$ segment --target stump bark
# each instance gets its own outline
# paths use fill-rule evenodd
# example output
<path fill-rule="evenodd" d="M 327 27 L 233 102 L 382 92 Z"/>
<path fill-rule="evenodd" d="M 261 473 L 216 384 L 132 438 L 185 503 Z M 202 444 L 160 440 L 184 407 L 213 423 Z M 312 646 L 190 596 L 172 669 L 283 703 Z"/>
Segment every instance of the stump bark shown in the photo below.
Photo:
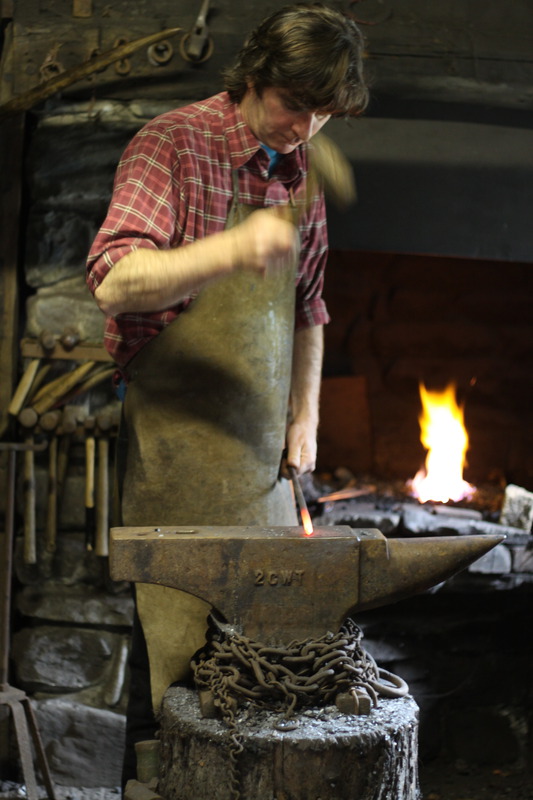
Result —
<path fill-rule="evenodd" d="M 197 691 L 182 687 L 170 687 L 164 698 L 160 717 L 161 759 L 159 789 L 165 800 L 250 800 L 419 800 L 418 767 L 418 708 L 411 696 L 395 699 L 379 698 L 379 705 L 366 716 L 343 715 L 335 707 L 315 708 L 300 712 L 290 719 L 297 725 L 293 729 L 276 729 L 283 717 L 272 712 L 247 708 L 238 709 L 235 723 L 244 749 L 237 757 L 240 796 L 232 792 L 230 746 L 230 731 L 221 719 L 202 719 Z"/>

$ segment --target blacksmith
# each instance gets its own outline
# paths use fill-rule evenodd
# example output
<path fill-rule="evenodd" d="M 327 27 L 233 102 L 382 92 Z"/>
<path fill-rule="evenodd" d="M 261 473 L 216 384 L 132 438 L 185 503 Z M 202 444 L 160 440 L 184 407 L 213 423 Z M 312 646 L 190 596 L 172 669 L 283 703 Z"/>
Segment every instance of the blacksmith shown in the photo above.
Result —
<path fill-rule="evenodd" d="M 225 72 L 225 91 L 203 101 L 165 113 L 147 124 L 131 141 L 118 167 L 110 209 L 88 257 L 87 283 L 106 317 L 106 346 L 122 371 L 125 386 L 121 487 L 122 525 L 295 525 L 297 520 L 289 483 L 282 477 L 288 463 L 304 474 L 315 466 L 324 323 L 329 319 L 321 294 L 327 250 L 325 207 L 322 192 L 306 193 L 309 142 L 332 116 L 354 116 L 363 112 L 368 97 L 362 74 L 362 38 L 355 24 L 340 13 L 319 3 L 290 5 L 265 20 L 249 38 L 233 67 Z M 172 589 L 142 584 L 137 587 L 137 606 L 150 652 L 151 691 L 143 633 L 137 621 L 133 630 L 126 778 L 135 777 L 132 742 L 153 737 L 155 726 L 150 695 L 156 709 L 166 686 L 187 676 L 191 656 L 203 643 L 209 606 L 202 600 Z"/>

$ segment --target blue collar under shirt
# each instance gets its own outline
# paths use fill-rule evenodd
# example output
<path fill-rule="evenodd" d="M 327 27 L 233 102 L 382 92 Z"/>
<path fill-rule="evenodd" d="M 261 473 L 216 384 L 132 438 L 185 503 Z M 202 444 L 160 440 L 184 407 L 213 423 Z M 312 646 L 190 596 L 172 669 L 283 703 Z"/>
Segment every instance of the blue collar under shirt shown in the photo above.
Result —
<path fill-rule="evenodd" d="M 277 164 L 282 156 L 282 154 L 269 147 L 262 143 L 261 142 L 261 146 L 265 151 L 270 159 L 268 171 L 269 178 L 271 176 Z"/>

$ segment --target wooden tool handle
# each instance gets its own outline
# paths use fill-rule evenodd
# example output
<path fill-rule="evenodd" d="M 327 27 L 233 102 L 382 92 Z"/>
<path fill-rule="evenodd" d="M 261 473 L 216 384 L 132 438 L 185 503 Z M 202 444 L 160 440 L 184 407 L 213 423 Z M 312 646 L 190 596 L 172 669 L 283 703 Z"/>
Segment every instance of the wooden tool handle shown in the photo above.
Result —
<path fill-rule="evenodd" d="M 46 361 L 38 370 L 34 380 L 32 383 L 30 391 L 27 397 L 27 401 L 29 405 L 32 403 L 33 399 L 37 394 L 40 390 L 47 376 L 51 369 L 52 365 L 52 361 Z"/>
<path fill-rule="evenodd" d="M 23 559 L 25 564 L 33 564 L 37 563 L 36 544 L 35 478 L 34 459 L 34 452 L 31 448 L 24 452 L 24 538 Z M 33 446 L 34 442 L 33 436 L 28 436 L 25 441 L 28 445 Z"/>
<path fill-rule="evenodd" d="M 45 538 L 45 547 L 48 552 L 54 552 L 56 548 L 57 526 L 57 473 L 58 451 L 58 439 L 56 435 L 53 435 L 50 440 L 49 449 L 48 491 L 48 499 Z"/>
<path fill-rule="evenodd" d="M 109 516 L 108 512 L 109 504 L 109 470 L 108 466 L 109 456 L 109 441 L 108 437 L 103 435 L 98 439 L 98 475 L 97 496 L 96 519 L 96 528 L 95 551 L 97 556 L 108 556 L 109 552 L 108 538 L 109 524 Z"/>
<path fill-rule="evenodd" d="M 13 396 L 8 408 L 9 414 L 16 416 L 19 414 L 30 391 L 41 362 L 40 359 L 33 359 L 26 368 Z"/>
<path fill-rule="evenodd" d="M 104 367 L 95 369 L 84 381 L 75 386 L 69 396 L 69 399 L 82 394 L 95 387 L 106 380 L 110 380 L 117 368 L 113 367 Z"/>
<path fill-rule="evenodd" d="M 60 440 L 58 448 L 57 469 L 57 490 L 58 506 L 61 506 L 67 473 L 70 448 L 73 434 L 75 433 L 77 425 L 77 416 L 78 410 L 72 406 L 65 406 L 62 414 L 60 426 L 58 432 L 60 435 Z"/>
<path fill-rule="evenodd" d="M 85 460 L 86 470 L 85 493 L 86 527 L 86 548 L 91 551 L 94 546 L 94 518 L 95 496 L 95 440 L 94 436 L 91 432 L 87 432 L 85 442 Z"/>
<path fill-rule="evenodd" d="M 95 361 L 88 361 L 72 371 L 65 374 L 43 386 L 32 401 L 32 405 L 38 414 L 42 414 L 49 410 L 61 397 L 69 392 L 76 384 L 80 382 L 95 365 Z"/>

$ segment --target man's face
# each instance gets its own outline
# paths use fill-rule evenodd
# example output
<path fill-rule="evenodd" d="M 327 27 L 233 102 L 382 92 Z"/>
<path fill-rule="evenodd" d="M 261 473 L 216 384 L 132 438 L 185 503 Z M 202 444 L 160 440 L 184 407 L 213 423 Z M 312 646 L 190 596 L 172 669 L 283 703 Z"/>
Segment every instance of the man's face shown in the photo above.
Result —
<path fill-rule="evenodd" d="M 285 154 L 292 152 L 297 146 L 308 140 L 323 127 L 331 116 L 318 111 L 298 108 L 297 103 L 286 90 L 271 88 L 266 88 L 259 97 L 254 88 L 250 85 L 240 105 L 244 119 L 258 140 L 280 153 Z"/>

